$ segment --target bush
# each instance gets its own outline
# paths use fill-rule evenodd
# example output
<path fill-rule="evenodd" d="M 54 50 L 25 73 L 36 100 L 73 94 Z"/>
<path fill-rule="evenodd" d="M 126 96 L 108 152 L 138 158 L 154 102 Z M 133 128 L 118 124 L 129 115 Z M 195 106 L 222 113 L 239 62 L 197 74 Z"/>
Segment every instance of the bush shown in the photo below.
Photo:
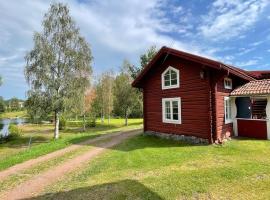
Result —
<path fill-rule="evenodd" d="M 60 116 L 59 125 L 59 130 L 64 130 L 65 129 L 67 124 L 67 120 L 62 116 L 61 118 Z"/>
<path fill-rule="evenodd" d="M 96 119 L 94 118 L 90 118 L 90 119 L 86 121 L 86 126 L 87 128 L 96 127 Z"/>
<path fill-rule="evenodd" d="M 8 127 L 9 133 L 8 138 L 11 139 L 20 137 L 22 134 L 21 128 L 20 130 L 17 125 L 11 123 L 10 125 L 9 123 L 9 129 Z"/>

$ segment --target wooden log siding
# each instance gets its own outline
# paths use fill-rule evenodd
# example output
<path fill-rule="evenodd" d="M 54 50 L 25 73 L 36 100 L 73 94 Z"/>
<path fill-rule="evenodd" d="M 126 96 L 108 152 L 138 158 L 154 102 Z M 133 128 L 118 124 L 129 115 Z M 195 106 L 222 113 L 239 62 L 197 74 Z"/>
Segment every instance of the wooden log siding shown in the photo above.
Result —
<path fill-rule="evenodd" d="M 231 90 L 224 89 L 224 77 L 232 78 L 233 82 L 233 88 L 255 79 L 248 73 L 243 70 L 216 61 L 169 48 L 163 47 L 132 83 L 133 87 L 143 88 L 144 103 L 144 131 L 151 131 L 200 137 L 209 140 L 209 142 L 220 141 L 226 136 L 233 135 L 233 124 L 225 124 L 224 109 L 224 97 L 229 96 Z M 170 124 L 162 122 L 162 98 L 172 98 L 174 97 L 181 97 L 181 113 L 182 124 Z M 168 66 L 174 67 L 180 71 L 180 88 L 162 90 L 161 75 Z M 207 77 L 201 80 L 200 73 L 203 69 Z"/>
<path fill-rule="evenodd" d="M 225 116 L 224 101 L 224 97 L 228 97 L 232 89 L 225 89 L 224 86 L 224 78 L 227 77 L 225 74 L 218 76 L 221 77 L 217 79 L 216 86 L 216 92 L 215 96 L 216 102 L 216 139 L 220 141 L 222 141 L 225 136 L 232 136 L 233 134 L 233 123 L 225 124 Z M 235 83 L 233 78 L 233 83 Z M 228 77 L 231 78 L 233 77 Z"/>
<path fill-rule="evenodd" d="M 152 131 L 175 134 L 183 134 L 208 139 L 210 138 L 211 130 L 209 113 L 210 109 L 210 88 L 209 79 L 200 79 L 200 72 L 202 69 L 202 64 L 195 63 L 171 56 L 168 56 L 165 62 L 154 67 L 152 69 L 145 78 L 144 86 L 143 90 L 144 94 L 144 111 L 145 131 Z M 171 124 L 162 122 L 162 98 L 171 98 L 173 97 L 181 97 L 181 112 L 182 124 Z M 161 90 L 161 75 L 168 66 L 172 66 L 180 71 L 180 88 Z"/>

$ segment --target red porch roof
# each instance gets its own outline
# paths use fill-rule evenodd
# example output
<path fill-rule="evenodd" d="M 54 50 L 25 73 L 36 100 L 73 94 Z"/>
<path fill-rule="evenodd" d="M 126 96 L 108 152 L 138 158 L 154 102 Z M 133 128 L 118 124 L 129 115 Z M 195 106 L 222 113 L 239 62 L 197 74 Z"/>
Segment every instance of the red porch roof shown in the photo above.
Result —
<path fill-rule="evenodd" d="M 242 86 L 239 87 L 232 91 L 230 95 L 233 96 L 246 96 L 263 95 L 270 95 L 270 79 L 263 79 L 265 80 L 261 80 L 251 81 Z"/>

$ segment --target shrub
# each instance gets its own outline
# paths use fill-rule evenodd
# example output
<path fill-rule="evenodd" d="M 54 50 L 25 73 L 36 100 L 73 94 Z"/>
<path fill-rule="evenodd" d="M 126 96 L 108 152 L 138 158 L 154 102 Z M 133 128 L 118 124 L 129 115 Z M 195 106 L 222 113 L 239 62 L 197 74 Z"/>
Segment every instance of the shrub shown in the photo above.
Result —
<path fill-rule="evenodd" d="M 90 119 L 86 121 L 86 126 L 87 128 L 96 127 L 96 118 L 93 117 L 91 118 Z"/>
<path fill-rule="evenodd" d="M 60 117 L 59 124 L 59 130 L 64 130 L 65 129 L 67 124 L 67 119 L 66 121 L 65 117 L 61 116 L 63 117 Z"/>
<path fill-rule="evenodd" d="M 20 130 L 17 125 L 10 123 L 9 126 L 8 131 L 9 129 L 9 133 L 8 138 L 11 139 L 20 137 L 22 134 L 21 128 Z"/>

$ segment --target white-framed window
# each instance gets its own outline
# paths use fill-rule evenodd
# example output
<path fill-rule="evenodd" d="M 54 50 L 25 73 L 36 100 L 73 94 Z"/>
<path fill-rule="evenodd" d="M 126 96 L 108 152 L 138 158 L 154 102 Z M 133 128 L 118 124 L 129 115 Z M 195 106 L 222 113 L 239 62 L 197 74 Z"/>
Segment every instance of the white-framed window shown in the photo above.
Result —
<path fill-rule="evenodd" d="M 231 101 L 230 97 L 224 97 L 224 112 L 225 124 L 232 123 L 232 112 Z"/>
<path fill-rule="evenodd" d="M 180 83 L 179 76 L 179 70 L 174 68 L 170 66 L 162 73 L 162 89 L 167 89 L 178 88 L 180 84 L 179 81 Z"/>
<path fill-rule="evenodd" d="M 227 89 L 232 89 L 232 79 L 228 78 L 224 78 L 224 88 Z"/>
<path fill-rule="evenodd" d="M 181 98 L 179 97 L 175 97 L 177 98 L 163 98 L 162 101 L 162 115 L 163 121 L 164 123 L 168 123 L 181 124 Z"/>

